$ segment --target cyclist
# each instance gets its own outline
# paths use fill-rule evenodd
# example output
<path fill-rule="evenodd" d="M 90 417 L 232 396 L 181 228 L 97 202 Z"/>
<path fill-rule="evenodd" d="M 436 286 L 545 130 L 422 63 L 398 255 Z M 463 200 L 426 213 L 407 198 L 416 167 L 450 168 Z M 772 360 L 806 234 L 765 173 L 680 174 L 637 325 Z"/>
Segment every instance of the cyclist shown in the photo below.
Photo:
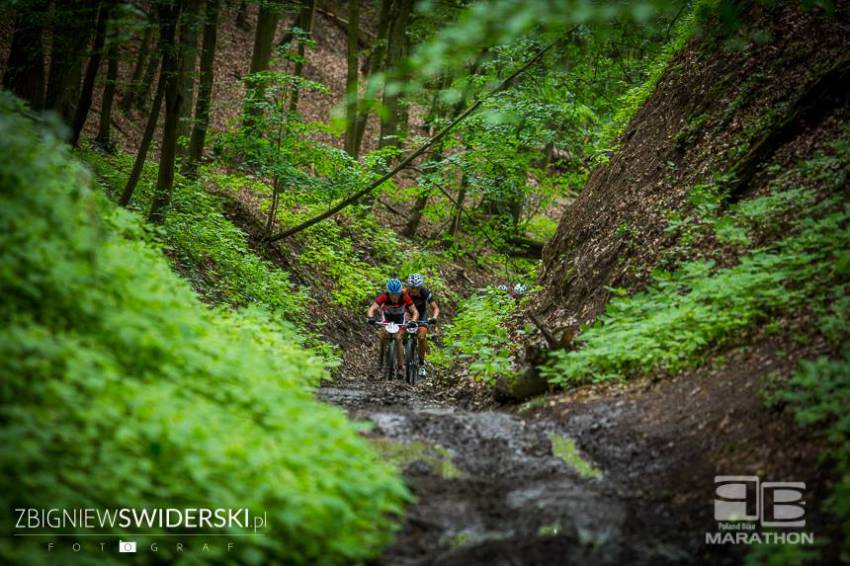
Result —
<path fill-rule="evenodd" d="M 428 320 L 427 314 L 429 304 L 432 310 L 431 319 L 435 321 L 440 317 L 440 309 L 433 295 L 424 285 L 424 279 L 421 274 L 415 273 L 408 276 L 406 292 L 413 301 L 418 313 L 423 320 Z M 421 364 L 419 370 L 419 374 L 422 378 L 426 376 L 426 371 L 424 366 L 427 349 L 427 326 L 420 326 L 418 329 L 418 340 L 419 356 Z"/>
<path fill-rule="evenodd" d="M 378 295 L 368 310 L 367 317 L 370 322 L 374 322 L 377 312 L 381 313 L 382 320 L 402 325 L 406 314 L 410 320 L 418 320 L 419 314 L 411 297 L 404 293 L 400 279 L 392 278 L 387 281 L 386 291 Z M 404 364 L 403 347 L 402 342 L 403 328 L 393 336 L 397 344 L 397 358 L 399 370 L 403 372 Z M 381 329 L 380 334 L 380 364 L 383 364 L 383 354 L 385 350 L 387 338 L 389 334 Z"/>
<path fill-rule="evenodd" d="M 518 304 L 525 294 L 527 290 L 527 286 L 521 283 L 516 283 L 513 287 L 510 294 L 513 299 L 514 299 Z"/>

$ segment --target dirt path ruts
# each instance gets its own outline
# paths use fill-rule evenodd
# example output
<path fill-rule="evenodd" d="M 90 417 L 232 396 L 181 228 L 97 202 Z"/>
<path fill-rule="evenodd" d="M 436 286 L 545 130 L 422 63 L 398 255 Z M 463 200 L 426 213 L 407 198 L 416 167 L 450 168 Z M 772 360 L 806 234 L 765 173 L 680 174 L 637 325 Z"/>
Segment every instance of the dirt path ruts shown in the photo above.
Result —
<path fill-rule="evenodd" d="M 342 378 L 320 389 L 320 398 L 345 408 L 354 419 L 374 422 L 371 436 L 379 450 L 402 467 L 404 476 L 417 500 L 409 509 L 405 522 L 396 540 L 378 561 L 383 564 L 643 564 L 694 563 L 694 549 L 681 545 L 675 533 L 666 538 L 664 524 L 675 525 L 675 518 L 666 517 L 651 501 L 630 496 L 616 470 L 600 469 L 597 477 L 576 471 L 585 464 L 594 468 L 597 463 L 554 456 L 552 439 L 565 439 L 578 432 L 556 419 L 543 415 L 532 418 L 501 411 L 468 411 L 432 400 L 423 388 L 414 388 L 400 382 Z"/>

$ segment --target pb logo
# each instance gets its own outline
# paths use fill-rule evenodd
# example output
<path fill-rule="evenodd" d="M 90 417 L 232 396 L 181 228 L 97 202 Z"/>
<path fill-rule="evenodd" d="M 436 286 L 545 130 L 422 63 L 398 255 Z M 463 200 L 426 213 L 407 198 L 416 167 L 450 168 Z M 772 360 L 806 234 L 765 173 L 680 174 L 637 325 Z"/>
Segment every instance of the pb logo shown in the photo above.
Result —
<path fill-rule="evenodd" d="M 759 521 L 763 527 L 805 527 L 805 502 L 803 498 L 805 487 L 805 482 L 761 482 L 758 476 L 715 476 L 715 489 L 714 512 L 716 521 Z"/>

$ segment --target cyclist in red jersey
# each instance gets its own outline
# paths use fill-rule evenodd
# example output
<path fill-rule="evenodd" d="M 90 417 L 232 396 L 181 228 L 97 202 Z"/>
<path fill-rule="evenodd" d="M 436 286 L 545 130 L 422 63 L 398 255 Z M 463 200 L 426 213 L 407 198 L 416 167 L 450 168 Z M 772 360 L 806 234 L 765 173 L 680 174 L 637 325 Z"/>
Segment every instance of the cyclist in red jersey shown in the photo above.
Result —
<path fill-rule="evenodd" d="M 401 282 L 396 277 L 387 281 L 387 290 L 377 296 L 367 312 L 367 319 L 375 320 L 376 315 L 380 312 L 382 320 L 403 325 L 406 313 L 410 320 L 418 320 L 419 314 L 413 301 L 408 295 L 403 293 Z M 402 340 L 404 332 L 402 328 L 394 337 L 398 346 L 397 353 L 403 352 Z M 383 354 L 387 339 L 389 334 L 381 329 L 379 334 L 380 338 L 381 351 Z M 404 355 L 397 356 L 399 370 L 403 372 L 404 364 Z"/>

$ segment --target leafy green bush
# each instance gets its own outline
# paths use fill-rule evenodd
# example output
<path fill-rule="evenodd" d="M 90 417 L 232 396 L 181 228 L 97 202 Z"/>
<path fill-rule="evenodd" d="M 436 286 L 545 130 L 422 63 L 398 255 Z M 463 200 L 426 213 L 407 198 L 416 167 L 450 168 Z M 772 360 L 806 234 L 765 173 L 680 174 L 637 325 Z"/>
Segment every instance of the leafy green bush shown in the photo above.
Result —
<path fill-rule="evenodd" d="M 645 291 L 628 297 L 623 294 L 611 300 L 602 316 L 575 340 L 581 346 L 578 350 L 553 352 L 551 364 L 543 368 L 543 372 L 551 382 L 563 385 L 623 378 L 658 370 L 672 372 L 701 363 L 711 347 L 733 341 L 745 330 L 773 315 L 806 305 L 822 305 L 828 297 L 825 291 L 850 277 L 850 231 L 847 227 L 850 211 L 848 207 L 816 219 L 802 219 L 799 232 L 779 242 L 774 247 L 760 249 L 741 259 L 737 266 L 717 270 L 712 262 L 700 261 L 687 262 L 675 273 L 656 273 L 654 284 Z"/>
<path fill-rule="evenodd" d="M 828 449 L 824 455 L 835 463 L 836 480 L 825 508 L 833 514 L 841 526 L 843 538 L 839 544 L 845 557 L 850 556 L 850 413 L 846 410 L 850 403 L 850 325 L 846 324 L 850 309 L 850 282 L 833 288 L 834 299 L 827 307 L 820 310 L 818 325 L 820 331 L 831 345 L 836 347 L 837 357 L 821 356 L 813 360 L 802 360 L 794 375 L 785 382 L 778 381 L 764 391 L 766 403 L 773 406 L 784 406 L 791 411 L 799 425 L 815 430 L 815 434 L 823 434 L 828 441 Z M 748 564 L 778 563 L 776 554 L 768 547 L 748 556 Z M 848 271 L 846 264 L 838 269 Z"/>
<path fill-rule="evenodd" d="M 378 461 L 342 411 L 315 401 L 310 390 L 326 373 L 323 363 L 257 305 L 240 311 L 203 306 L 189 286 L 171 271 L 161 252 L 147 242 L 137 216 L 117 210 L 86 187 L 89 174 L 69 157 L 67 147 L 46 130 L 36 129 L 7 95 L 0 95 L 0 276 L 0 422 L 0 491 L 3 501 L 0 520 L 13 525 L 12 508 L 199 507 L 237 507 L 268 514 L 269 526 L 264 536 L 240 538 L 233 556 L 214 549 L 207 557 L 219 561 L 304 563 L 361 561 L 376 554 L 390 539 L 393 515 L 400 512 L 408 493 L 392 468 Z M 44 538 L 5 537 L 0 543 L 3 562 L 42 562 Z M 78 560 L 69 547 L 56 546 L 54 559 Z M 163 546 L 157 560 L 187 559 Z"/>
<path fill-rule="evenodd" d="M 516 304 L 512 298 L 503 291 L 491 289 L 461 302 L 458 314 L 452 324 L 446 326 L 442 349 L 435 351 L 431 358 L 432 362 L 441 367 L 455 367 L 466 366 L 472 378 L 491 384 L 499 377 L 509 378 L 513 376 L 509 336 L 503 321 L 516 309 Z"/>
<path fill-rule="evenodd" d="M 224 216 L 222 199 L 206 192 L 203 187 L 207 172 L 201 171 L 201 181 L 195 182 L 178 175 L 171 205 L 163 225 L 155 229 L 142 229 L 148 232 L 150 241 L 161 244 L 169 257 L 174 260 L 181 273 L 191 281 L 195 290 L 211 303 L 224 302 L 236 307 L 257 304 L 276 314 L 281 321 L 301 322 L 305 316 L 305 298 L 291 283 L 286 273 L 252 253 L 245 233 Z M 132 163 L 130 157 L 123 153 L 109 156 L 91 151 L 79 151 L 79 155 L 92 169 L 107 194 L 116 195 L 123 187 Z M 149 204 L 156 175 L 156 167 L 149 167 L 139 185 L 132 204 L 134 209 L 145 210 Z M 241 176 L 241 182 L 247 185 L 248 180 Z"/>

